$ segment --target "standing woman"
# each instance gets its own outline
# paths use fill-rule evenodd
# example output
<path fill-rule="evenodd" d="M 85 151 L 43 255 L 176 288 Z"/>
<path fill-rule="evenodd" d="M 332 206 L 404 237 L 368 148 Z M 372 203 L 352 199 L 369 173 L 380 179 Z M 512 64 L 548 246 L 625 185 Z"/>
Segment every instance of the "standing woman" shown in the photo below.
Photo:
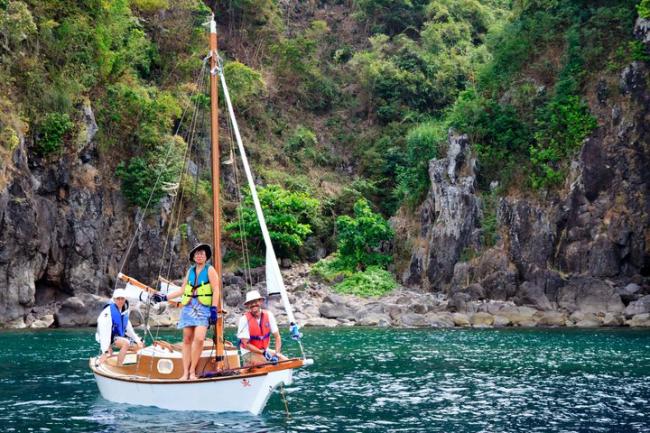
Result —
<path fill-rule="evenodd" d="M 206 244 L 199 244 L 191 250 L 189 256 L 190 262 L 194 263 L 190 268 L 182 284 L 181 289 L 167 295 L 156 295 L 158 300 L 174 299 L 182 294 L 181 303 L 183 307 L 181 313 L 178 329 L 183 329 L 183 363 L 184 373 L 181 380 L 192 380 L 197 379 L 196 368 L 201 355 L 208 327 L 217 321 L 217 308 L 219 296 L 218 275 L 214 267 L 207 263 L 212 256 L 211 247 Z"/>

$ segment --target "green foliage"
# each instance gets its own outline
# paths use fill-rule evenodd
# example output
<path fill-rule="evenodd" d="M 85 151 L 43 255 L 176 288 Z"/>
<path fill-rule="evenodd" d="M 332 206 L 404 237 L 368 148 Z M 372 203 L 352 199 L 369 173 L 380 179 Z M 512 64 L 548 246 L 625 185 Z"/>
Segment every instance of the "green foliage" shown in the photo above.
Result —
<path fill-rule="evenodd" d="M 391 262 L 391 257 L 380 250 L 383 243 L 391 240 L 394 235 L 393 231 L 381 215 L 373 212 L 365 199 L 359 199 L 354 206 L 354 217 L 345 215 L 338 217 L 336 222 L 338 251 L 339 259 L 348 269 L 362 270 L 372 266 L 384 266 Z"/>
<path fill-rule="evenodd" d="M 0 43 L 5 50 L 10 51 L 21 46 L 22 42 L 33 36 L 36 32 L 37 28 L 32 15 L 27 5 L 21 1 L 8 1 L 5 7 L 0 9 L 0 34 L 2 37 Z"/>
<path fill-rule="evenodd" d="M 581 145 L 584 140 L 597 126 L 597 119 L 590 113 L 586 104 L 578 96 L 572 96 L 561 100 L 553 101 L 541 110 L 537 124 L 537 130 L 535 134 L 536 144 L 530 147 L 530 159 L 534 168 L 530 175 L 530 180 L 533 187 L 537 189 L 557 185 L 563 180 L 563 173 L 558 163 L 564 159 L 571 156 Z"/>
<path fill-rule="evenodd" d="M 285 145 L 285 151 L 291 154 L 294 154 L 306 148 L 313 147 L 318 144 L 317 138 L 314 132 L 304 126 L 300 125 L 296 129 L 291 137 L 287 141 Z"/>
<path fill-rule="evenodd" d="M 150 209 L 156 206 L 165 193 L 162 187 L 166 183 L 174 183 L 179 181 L 182 167 L 183 155 L 186 145 L 182 138 L 178 136 L 165 136 L 162 145 L 149 151 L 142 157 L 138 156 L 131 158 L 127 164 L 123 162 L 116 167 L 116 174 L 121 180 L 123 194 L 130 204 L 142 207 L 149 205 Z"/>
<path fill-rule="evenodd" d="M 319 67 L 319 56 L 318 48 L 329 31 L 325 22 L 317 20 L 312 22 L 310 27 L 302 33 L 292 38 L 284 38 L 271 45 L 270 50 L 274 61 L 273 65 L 278 88 L 283 95 L 295 97 L 295 103 L 299 103 L 309 109 L 316 111 L 323 111 L 329 109 L 333 101 L 338 95 L 338 91 L 333 81 L 322 73 Z"/>
<path fill-rule="evenodd" d="M 316 276 L 330 283 L 343 280 L 344 278 L 352 276 L 355 272 L 346 267 L 345 263 L 339 259 L 336 253 L 321 260 L 314 265 L 311 270 L 312 275 Z"/>
<path fill-rule="evenodd" d="M 416 126 L 409 130 L 406 139 L 406 153 L 405 166 L 397 166 L 397 186 L 394 193 L 401 199 L 411 206 L 413 206 L 419 203 L 430 186 L 428 174 L 428 164 L 430 160 L 436 158 L 438 154 L 438 146 L 447 138 L 447 129 L 445 124 L 440 122 L 427 122 Z"/>
<path fill-rule="evenodd" d="M 648 49 L 645 44 L 640 41 L 632 41 L 629 43 L 629 47 L 631 54 L 631 59 L 634 61 L 646 61 L 644 62 L 650 61 L 650 54 Z"/>
<path fill-rule="evenodd" d="M 261 95 L 265 88 L 265 84 L 260 73 L 241 63 L 236 61 L 228 61 L 224 67 L 224 73 L 228 84 L 230 97 L 234 107 L 243 110 L 251 107 Z"/>
<path fill-rule="evenodd" d="M 380 267 L 372 266 L 364 270 L 353 274 L 334 286 L 335 291 L 345 294 L 349 294 L 364 297 L 371 297 L 384 295 L 396 288 L 397 284 L 393 275 Z"/>
<path fill-rule="evenodd" d="M 137 9 L 144 12 L 150 12 L 148 13 L 169 9 L 169 0 L 131 0 L 131 4 Z"/>
<path fill-rule="evenodd" d="M 271 185 L 258 189 L 258 195 L 265 217 L 270 236 L 279 257 L 289 257 L 295 255 L 307 236 L 312 233 L 312 227 L 316 220 L 320 206 L 320 202 L 305 193 L 288 191 L 276 185 Z M 247 194 L 239 210 L 240 220 L 232 222 L 226 225 L 225 230 L 230 233 L 231 239 L 239 239 L 244 238 L 258 250 L 263 248 L 263 238 L 251 196 Z"/>
<path fill-rule="evenodd" d="M 468 134 L 478 155 L 479 169 L 479 183 L 485 188 L 494 180 L 505 181 L 509 179 L 514 166 L 520 161 L 527 158 L 527 150 L 532 139 L 530 130 L 518 117 L 513 107 L 501 104 L 494 100 L 485 98 L 477 94 L 475 90 L 471 89 L 462 93 L 449 113 L 448 118 L 449 125 L 458 131 Z"/>
<path fill-rule="evenodd" d="M 173 119 L 180 116 L 181 108 L 178 102 L 171 93 L 159 90 L 154 87 L 149 87 L 119 82 L 107 88 L 108 93 L 100 113 L 100 119 L 105 128 L 100 132 L 107 144 L 115 144 L 119 143 L 126 147 L 130 145 L 137 147 L 143 146 L 147 149 L 155 149 L 163 140 L 164 135 L 170 131 Z"/>
<path fill-rule="evenodd" d="M 97 56 L 97 62 L 99 69 L 99 74 L 102 79 L 108 80 L 119 77 L 131 68 L 147 76 L 151 65 L 152 53 L 150 44 L 144 32 L 132 15 L 129 5 L 129 0 L 116 0 L 101 3 L 100 17 L 95 28 L 95 40 Z"/>
<path fill-rule="evenodd" d="M 356 17 L 358 21 L 371 24 L 371 33 L 384 33 L 392 35 L 398 34 L 408 29 L 417 29 L 421 26 L 423 17 L 423 9 L 430 0 L 354 0 L 354 5 L 357 10 Z"/>
<path fill-rule="evenodd" d="M 637 5 L 637 9 L 639 17 L 646 19 L 650 19 L 650 0 L 641 0 L 639 4 Z"/>
<path fill-rule="evenodd" d="M 492 190 L 489 194 L 483 194 L 482 211 L 483 214 L 481 222 L 482 236 L 482 240 L 483 246 L 490 248 L 496 244 L 498 234 L 497 233 L 498 224 L 497 219 L 497 212 L 498 198 L 496 190 Z"/>
<path fill-rule="evenodd" d="M 37 140 L 39 150 L 43 155 L 47 155 L 58 152 L 62 149 L 63 142 L 65 137 L 72 129 L 74 125 L 67 113 L 49 113 L 45 118 L 39 128 L 38 142 Z"/>
<path fill-rule="evenodd" d="M 13 128 L 7 126 L 0 131 L 0 145 L 11 152 L 17 148 L 19 144 L 19 140 L 18 136 Z"/>

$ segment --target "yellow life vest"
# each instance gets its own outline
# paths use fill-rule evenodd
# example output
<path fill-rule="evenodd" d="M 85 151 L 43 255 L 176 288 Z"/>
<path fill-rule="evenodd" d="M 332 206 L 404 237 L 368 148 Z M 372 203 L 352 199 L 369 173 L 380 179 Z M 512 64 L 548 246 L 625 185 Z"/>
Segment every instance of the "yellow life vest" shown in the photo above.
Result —
<path fill-rule="evenodd" d="M 191 267 L 188 277 L 188 282 L 185 287 L 181 301 L 181 305 L 185 306 L 190 302 L 191 298 L 196 298 L 203 305 L 208 306 L 212 306 L 212 295 L 213 293 L 212 288 L 209 282 L 208 271 L 209 266 L 206 265 L 197 278 L 196 275 L 196 266 Z"/>

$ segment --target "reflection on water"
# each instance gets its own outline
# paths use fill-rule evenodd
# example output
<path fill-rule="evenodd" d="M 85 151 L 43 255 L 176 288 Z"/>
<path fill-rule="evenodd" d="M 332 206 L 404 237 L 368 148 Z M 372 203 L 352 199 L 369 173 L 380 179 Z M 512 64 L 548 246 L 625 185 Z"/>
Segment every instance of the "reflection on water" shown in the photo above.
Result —
<path fill-rule="evenodd" d="M 347 328 L 339 329 L 306 330 L 305 344 L 316 365 L 296 372 L 294 384 L 286 389 L 291 417 L 286 417 L 284 405 L 278 393 L 273 396 L 262 416 L 197 412 L 174 412 L 152 408 L 109 403 L 101 398 L 87 364 L 88 357 L 96 353 L 92 330 L 0 332 L 0 416 L 4 431 L 137 432 L 422 432 L 564 431 L 587 432 L 638 432 L 650 430 L 650 332 L 634 330 L 396 330 Z M 178 334 L 170 332 L 167 338 L 178 339 Z"/>

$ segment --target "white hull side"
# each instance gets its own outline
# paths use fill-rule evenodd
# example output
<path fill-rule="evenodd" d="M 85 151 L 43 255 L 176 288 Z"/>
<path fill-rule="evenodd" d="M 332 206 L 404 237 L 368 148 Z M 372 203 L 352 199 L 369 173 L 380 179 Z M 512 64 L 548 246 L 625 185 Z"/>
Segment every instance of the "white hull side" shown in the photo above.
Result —
<path fill-rule="evenodd" d="M 219 412 L 249 412 L 254 415 L 260 415 L 274 389 L 282 383 L 289 386 L 292 381 L 292 369 L 287 369 L 258 376 L 243 378 L 234 378 L 226 380 L 204 380 L 195 382 L 161 383 L 143 383 L 112 379 L 95 373 L 95 378 L 102 397 L 113 402 L 157 407 L 172 410 L 193 410 Z"/>

